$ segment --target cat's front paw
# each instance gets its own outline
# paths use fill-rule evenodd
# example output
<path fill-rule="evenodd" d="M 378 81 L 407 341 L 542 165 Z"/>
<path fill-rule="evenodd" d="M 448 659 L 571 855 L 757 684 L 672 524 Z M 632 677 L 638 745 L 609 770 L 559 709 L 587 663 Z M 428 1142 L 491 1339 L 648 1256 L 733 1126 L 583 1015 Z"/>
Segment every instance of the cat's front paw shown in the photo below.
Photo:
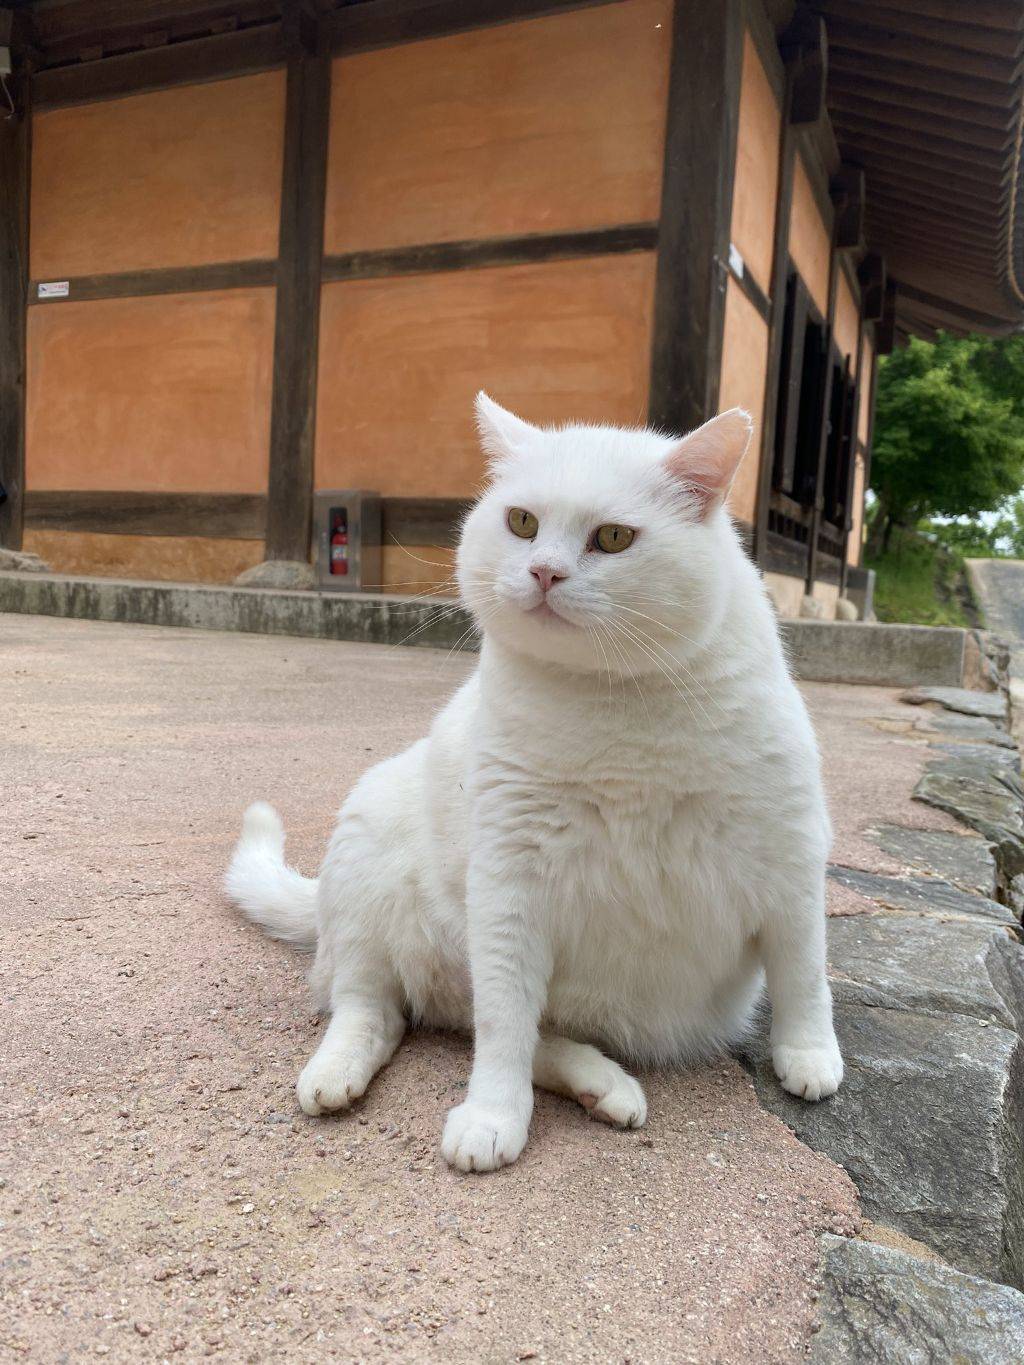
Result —
<path fill-rule="evenodd" d="M 449 1111 L 442 1140 L 442 1153 L 448 1164 L 462 1171 L 486 1172 L 514 1162 L 523 1150 L 527 1138 L 529 1119 L 523 1120 L 517 1116 L 482 1107 L 470 1099 Z"/>
<path fill-rule="evenodd" d="M 772 1055 L 775 1072 L 783 1088 L 792 1094 L 808 1101 L 818 1101 L 835 1093 L 843 1078 L 843 1062 L 835 1037 L 816 1047 L 793 1047 L 779 1044 L 773 1047 Z"/>

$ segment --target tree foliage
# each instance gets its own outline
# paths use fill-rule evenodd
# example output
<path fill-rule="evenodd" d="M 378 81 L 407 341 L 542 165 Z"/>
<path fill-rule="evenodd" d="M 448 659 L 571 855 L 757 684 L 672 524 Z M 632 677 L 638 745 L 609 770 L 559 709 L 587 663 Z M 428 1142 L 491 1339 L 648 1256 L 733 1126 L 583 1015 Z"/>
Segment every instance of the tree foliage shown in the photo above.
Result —
<path fill-rule="evenodd" d="M 879 366 L 871 485 L 878 498 L 874 527 L 911 526 L 924 517 L 969 517 L 998 508 L 1024 485 L 1024 336 L 955 338 L 941 333 L 933 343 L 913 337 L 907 346 L 881 361 Z"/>

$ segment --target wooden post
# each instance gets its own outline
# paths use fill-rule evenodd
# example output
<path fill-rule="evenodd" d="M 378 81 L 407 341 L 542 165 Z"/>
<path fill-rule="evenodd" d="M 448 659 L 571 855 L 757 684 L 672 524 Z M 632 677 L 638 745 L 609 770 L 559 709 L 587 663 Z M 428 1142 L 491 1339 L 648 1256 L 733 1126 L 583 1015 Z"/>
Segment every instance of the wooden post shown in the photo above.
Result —
<path fill-rule="evenodd" d="M 834 225 L 830 255 L 828 294 L 823 343 L 825 352 L 825 377 L 823 390 L 817 464 L 815 476 L 813 509 L 809 534 L 805 594 L 811 597 L 817 572 L 818 542 L 824 502 L 824 473 L 828 447 L 834 366 L 832 359 L 833 336 L 838 279 L 841 270 Z"/>
<path fill-rule="evenodd" d="M 331 60 L 325 29 L 299 0 L 290 0 L 285 15 L 290 53 L 287 68 L 284 160 L 281 198 L 265 559 L 308 560 L 312 510 L 317 364 L 331 73 Z"/>
<path fill-rule="evenodd" d="M 827 64 L 827 48 L 823 21 L 802 10 L 780 46 L 787 65 L 782 106 L 778 179 L 770 289 L 769 341 L 754 533 L 754 558 L 762 567 L 767 563 L 768 521 L 774 460 L 779 381 L 789 259 L 789 238 L 794 176 L 799 127 L 817 122 L 824 105 Z"/>
<path fill-rule="evenodd" d="M 14 114 L 0 102 L 0 484 L 7 496 L 0 504 L 0 547 L 19 550 L 23 541 L 26 391 L 26 307 L 27 301 L 30 159 L 31 131 L 29 70 L 14 47 L 15 70 L 6 82 L 15 106 Z"/>
<path fill-rule="evenodd" d="M 864 311 L 864 295 L 861 291 L 856 344 L 857 348 L 854 376 L 854 396 L 856 400 L 850 437 L 849 457 L 846 486 L 843 499 L 844 519 L 839 591 L 840 598 L 846 595 L 848 579 L 848 561 L 850 534 L 853 524 L 853 513 L 852 500 L 856 482 L 857 451 L 859 435 L 861 404 L 868 401 L 867 395 L 862 392 L 863 378 L 863 348 L 865 326 Z"/>
<path fill-rule="evenodd" d="M 674 7 L 649 394 L 649 423 L 669 432 L 686 432 L 701 424 L 717 410 L 720 377 L 743 48 L 742 0 L 676 0 Z"/>

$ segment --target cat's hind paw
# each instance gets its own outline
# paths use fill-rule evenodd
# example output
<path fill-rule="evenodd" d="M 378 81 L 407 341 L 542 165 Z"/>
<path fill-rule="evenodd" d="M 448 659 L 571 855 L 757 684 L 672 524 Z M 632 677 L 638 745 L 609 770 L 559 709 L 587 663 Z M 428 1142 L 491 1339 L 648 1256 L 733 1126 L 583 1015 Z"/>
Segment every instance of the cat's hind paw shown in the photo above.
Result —
<path fill-rule="evenodd" d="M 609 1086 L 601 1092 L 597 1087 L 577 1093 L 576 1100 L 596 1118 L 621 1129 L 634 1129 L 642 1127 L 647 1118 L 647 1106 L 644 1092 L 639 1082 L 616 1065 Z"/>
<path fill-rule="evenodd" d="M 468 1100 L 449 1111 L 442 1140 L 442 1154 L 450 1166 L 465 1172 L 485 1172 L 495 1170 L 516 1160 L 525 1146 L 528 1130 L 528 1118 L 525 1123 L 515 1116 L 484 1108 Z"/>
<path fill-rule="evenodd" d="M 843 1079 L 843 1061 L 837 1044 L 833 1038 L 827 1044 L 816 1047 L 794 1047 L 779 1045 L 773 1047 L 772 1056 L 775 1072 L 783 1088 L 791 1094 L 808 1101 L 817 1101 L 828 1097 L 836 1092 Z"/>

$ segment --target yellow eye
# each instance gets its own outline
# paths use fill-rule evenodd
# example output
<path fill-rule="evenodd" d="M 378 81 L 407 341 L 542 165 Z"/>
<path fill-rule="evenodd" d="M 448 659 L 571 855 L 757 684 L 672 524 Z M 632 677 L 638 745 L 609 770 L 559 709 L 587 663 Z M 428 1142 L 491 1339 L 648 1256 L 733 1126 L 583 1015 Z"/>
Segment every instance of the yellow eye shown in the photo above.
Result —
<path fill-rule="evenodd" d="M 597 548 L 606 553 L 612 554 L 620 552 L 629 547 L 635 538 L 635 530 L 618 524 L 606 524 L 599 527 L 595 534 L 594 543 Z"/>
<path fill-rule="evenodd" d="M 539 531 L 539 523 L 537 517 L 527 510 L 520 508 L 510 508 L 507 517 L 507 523 L 510 530 L 518 537 L 526 539 L 534 539 Z"/>

